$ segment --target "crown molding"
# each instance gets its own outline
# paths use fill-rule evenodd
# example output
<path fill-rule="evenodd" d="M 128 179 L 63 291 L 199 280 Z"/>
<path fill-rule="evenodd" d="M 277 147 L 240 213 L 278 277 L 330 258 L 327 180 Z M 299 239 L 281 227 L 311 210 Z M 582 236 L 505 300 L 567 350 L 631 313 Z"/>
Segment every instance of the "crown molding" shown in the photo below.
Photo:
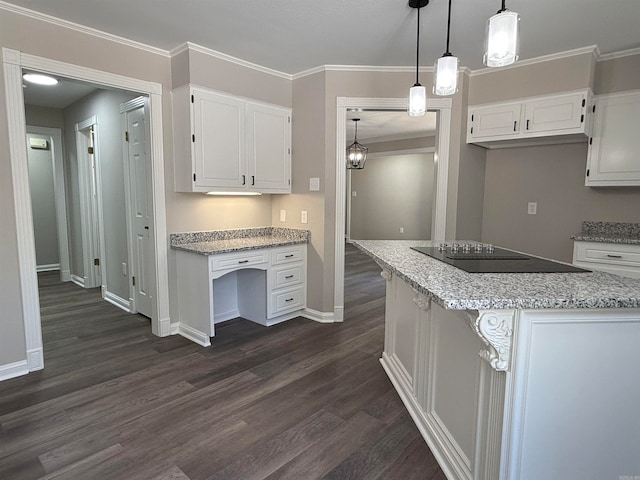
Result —
<path fill-rule="evenodd" d="M 323 66 L 315 67 L 295 74 L 291 77 L 294 80 L 318 73 L 332 71 L 359 72 L 375 72 L 398 73 L 415 73 L 415 66 L 384 66 L 350 65 L 321 65 Z M 424 73 L 433 73 L 435 68 L 431 66 L 419 67 L 419 72 Z"/>
<path fill-rule="evenodd" d="M 606 54 L 601 54 L 598 59 L 600 61 L 610 60 L 629 56 L 640 55 L 640 47 L 630 49 Z"/>
<path fill-rule="evenodd" d="M 185 51 L 193 51 L 207 55 L 224 61 L 267 74 L 288 80 L 293 80 L 293 76 L 289 74 L 241 59 L 191 42 L 186 42 L 171 50 L 168 54 L 172 57 Z"/>
<path fill-rule="evenodd" d="M 38 12 L 22 7 L 4 2 L 0 0 L 0 9 L 21 15 L 75 31 L 134 48 L 165 57 L 169 57 L 169 52 L 165 50 L 112 34 L 46 14 Z"/>
<path fill-rule="evenodd" d="M 472 71 L 469 76 L 476 76 L 488 74 L 529 65 L 533 65 L 550 61 L 572 57 L 587 54 L 592 54 L 595 60 L 598 60 L 600 54 L 597 45 L 593 45 L 591 46 L 585 47 L 551 54 L 524 60 L 520 60 L 511 65 L 498 68 L 484 68 Z"/>

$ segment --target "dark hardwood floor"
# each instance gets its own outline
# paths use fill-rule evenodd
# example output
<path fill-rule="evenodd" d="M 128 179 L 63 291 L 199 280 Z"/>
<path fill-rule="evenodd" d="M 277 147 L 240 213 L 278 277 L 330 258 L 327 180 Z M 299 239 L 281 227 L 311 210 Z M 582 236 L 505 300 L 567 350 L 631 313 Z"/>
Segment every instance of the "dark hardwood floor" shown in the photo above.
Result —
<path fill-rule="evenodd" d="M 152 335 L 147 318 L 128 314 L 101 300 L 98 290 L 84 290 L 71 283 L 59 283 L 56 273 L 39 276 L 46 369 L 0 383 L 0 480 L 40 479 L 156 479 L 160 480 L 235 479 L 353 479 L 442 480 L 446 479 L 379 364 L 384 332 L 384 282 L 375 263 L 354 248 L 347 245 L 345 291 L 345 321 L 341 324 L 321 324 L 301 318 L 266 328 L 238 318 L 218 326 L 212 347 L 204 349 L 178 336 L 159 338 Z"/>

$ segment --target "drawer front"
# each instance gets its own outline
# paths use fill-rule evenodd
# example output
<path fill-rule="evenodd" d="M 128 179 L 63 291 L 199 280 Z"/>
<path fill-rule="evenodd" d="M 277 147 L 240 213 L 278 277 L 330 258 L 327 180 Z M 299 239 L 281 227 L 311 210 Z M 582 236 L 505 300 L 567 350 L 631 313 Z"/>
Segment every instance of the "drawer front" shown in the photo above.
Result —
<path fill-rule="evenodd" d="M 304 278 L 304 269 L 302 264 L 275 268 L 271 269 L 272 281 L 272 288 L 275 289 L 281 288 L 298 284 L 302 282 Z"/>
<path fill-rule="evenodd" d="M 588 245 L 579 245 L 577 251 L 576 259 L 581 261 L 625 265 L 640 267 L 640 247 L 621 245 L 603 244 L 602 246 L 592 243 Z"/>
<path fill-rule="evenodd" d="M 272 265 L 277 265 L 289 263 L 299 261 L 304 258 L 304 246 L 297 246 L 293 247 L 278 249 L 272 252 L 271 261 Z"/>
<path fill-rule="evenodd" d="M 253 266 L 268 263 L 268 253 L 263 250 L 256 250 L 239 253 L 214 255 L 211 256 L 210 270 L 213 271 L 243 268 L 249 266 Z"/>
<path fill-rule="evenodd" d="M 270 315 L 278 315 L 286 312 L 303 308 L 305 305 L 305 290 L 303 285 L 302 286 L 284 291 L 276 291 L 271 294 Z"/>

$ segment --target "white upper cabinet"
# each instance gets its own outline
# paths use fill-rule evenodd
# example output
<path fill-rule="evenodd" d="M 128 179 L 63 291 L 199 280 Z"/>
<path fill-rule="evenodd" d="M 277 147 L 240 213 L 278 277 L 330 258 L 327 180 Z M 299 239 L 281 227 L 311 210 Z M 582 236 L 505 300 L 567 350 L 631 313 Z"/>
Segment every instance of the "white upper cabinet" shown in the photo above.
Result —
<path fill-rule="evenodd" d="M 239 192 L 290 193 L 291 163 L 291 109 L 259 102 L 190 85 L 186 85 L 173 91 L 175 166 L 175 189 L 179 192 Z"/>
<path fill-rule="evenodd" d="M 592 137 L 590 138 L 586 173 L 586 186 L 640 186 L 640 90 L 621 93 L 597 96 L 595 100 Z"/>
<path fill-rule="evenodd" d="M 489 148 L 520 146 L 586 141 L 589 130 L 587 114 L 591 94 L 589 89 L 578 91 L 489 104 L 468 107 L 468 120 L 467 143 L 473 143 Z"/>

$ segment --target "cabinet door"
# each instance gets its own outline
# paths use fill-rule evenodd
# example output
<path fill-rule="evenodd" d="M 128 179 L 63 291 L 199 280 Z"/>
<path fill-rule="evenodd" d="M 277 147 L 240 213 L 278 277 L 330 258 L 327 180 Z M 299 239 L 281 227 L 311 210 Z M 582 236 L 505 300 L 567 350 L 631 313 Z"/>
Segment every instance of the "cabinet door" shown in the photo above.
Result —
<path fill-rule="evenodd" d="M 587 186 L 636 186 L 640 184 L 640 92 L 636 92 L 603 96 L 596 99 L 592 137 L 589 142 L 586 183 Z"/>
<path fill-rule="evenodd" d="M 195 186 L 200 187 L 223 188 L 232 190 L 243 189 L 247 181 L 245 163 L 245 119 L 244 102 L 239 99 L 202 90 L 194 90 L 193 116 L 194 134 Z"/>
<path fill-rule="evenodd" d="M 247 103 L 247 148 L 248 174 L 247 181 L 249 190 L 253 187 L 259 191 L 270 193 L 290 193 L 291 161 L 290 145 L 291 135 L 290 110 L 262 104 Z"/>
<path fill-rule="evenodd" d="M 518 136 L 520 132 L 521 103 L 512 103 L 471 108 L 469 110 L 469 130 L 468 141 L 472 141 L 480 139 L 506 139 Z"/>
<path fill-rule="evenodd" d="M 542 132 L 553 132 L 559 135 L 564 130 L 580 130 L 585 121 L 586 97 L 581 94 L 570 94 L 568 95 L 555 96 L 548 98 L 534 101 L 530 101 L 525 104 L 525 121 L 522 129 L 524 134 Z"/>

